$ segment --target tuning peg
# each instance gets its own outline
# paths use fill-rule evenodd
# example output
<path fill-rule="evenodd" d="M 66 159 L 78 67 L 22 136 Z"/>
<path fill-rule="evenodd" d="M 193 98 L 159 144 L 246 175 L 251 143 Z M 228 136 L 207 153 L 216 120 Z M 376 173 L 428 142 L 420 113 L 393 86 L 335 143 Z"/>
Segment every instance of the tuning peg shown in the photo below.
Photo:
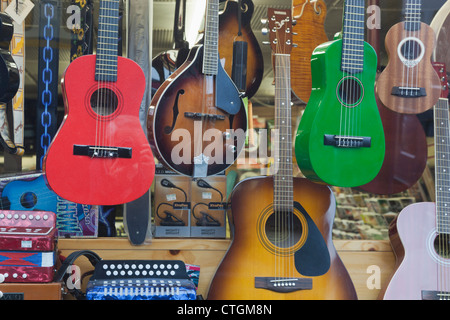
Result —
<path fill-rule="evenodd" d="M 294 27 L 297 23 L 297 20 L 292 20 L 292 24 Z"/>
<path fill-rule="evenodd" d="M 265 25 L 266 24 L 268 23 L 268 19 L 266 18 L 261 18 L 261 23 Z"/>
<path fill-rule="evenodd" d="M 294 43 L 293 42 L 292 47 L 297 48 L 298 46 L 298 44 Z"/>
<path fill-rule="evenodd" d="M 267 28 L 262 28 L 261 31 L 263 35 L 267 35 L 269 33 L 269 29 Z"/>
<path fill-rule="evenodd" d="M 270 45 L 270 42 L 268 41 L 262 41 L 262 44 L 265 45 Z"/>

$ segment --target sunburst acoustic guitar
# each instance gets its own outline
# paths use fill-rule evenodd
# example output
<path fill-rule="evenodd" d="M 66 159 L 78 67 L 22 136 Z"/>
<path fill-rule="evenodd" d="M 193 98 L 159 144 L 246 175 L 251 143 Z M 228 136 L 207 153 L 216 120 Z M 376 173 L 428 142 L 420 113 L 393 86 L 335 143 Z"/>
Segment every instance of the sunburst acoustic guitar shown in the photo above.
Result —
<path fill-rule="evenodd" d="M 344 7 L 344 18 L 342 38 L 319 45 L 314 51 L 311 59 L 312 81 L 312 92 L 299 125 L 295 141 L 295 154 L 300 169 L 305 176 L 313 181 L 343 187 L 355 187 L 368 183 L 378 174 L 383 162 L 385 151 L 385 142 L 382 122 L 377 107 L 374 90 L 377 62 L 377 57 L 373 47 L 364 41 L 365 19 L 365 0 L 346 0 Z"/>
<path fill-rule="evenodd" d="M 329 187 L 317 184 L 303 178 L 293 178 L 291 123 L 290 52 L 292 45 L 291 10 L 268 9 L 272 51 L 275 55 L 275 127 L 278 131 L 276 145 L 279 153 L 276 157 L 276 173 L 271 177 L 259 177 L 242 180 L 234 189 L 231 196 L 232 230 L 232 242 L 212 281 L 207 298 L 213 300 L 269 299 L 273 300 L 328 299 L 356 299 L 355 289 L 347 271 L 334 248 L 331 232 L 336 206 L 335 198 Z"/>
<path fill-rule="evenodd" d="M 118 55 L 119 0 L 100 1 L 98 41 L 96 55 L 88 55 L 80 57 L 73 61 L 65 71 L 62 82 L 62 87 L 65 104 L 65 117 L 44 159 L 43 166 L 48 184 L 53 191 L 63 198 L 73 202 L 94 205 L 110 205 L 121 204 L 135 200 L 149 190 L 154 176 L 155 168 L 153 155 L 146 136 L 139 120 L 139 109 L 145 89 L 145 77 L 141 68 L 133 61 Z"/>
<path fill-rule="evenodd" d="M 401 113 L 418 114 L 432 108 L 439 98 L 440 94 L 440 81 L 431 63 L 431 58 L 436 42 L 436 37 L 432 28 L 421 21 L 421 0 L 404 0 L 405 21 L 395 24 L 388 32 L 385 39 L 385 47 L 389 58 L 387 66 L 380 75 L 377 81 L 376 88 L 379 98 L 384 105 L 394 111 Z"/>

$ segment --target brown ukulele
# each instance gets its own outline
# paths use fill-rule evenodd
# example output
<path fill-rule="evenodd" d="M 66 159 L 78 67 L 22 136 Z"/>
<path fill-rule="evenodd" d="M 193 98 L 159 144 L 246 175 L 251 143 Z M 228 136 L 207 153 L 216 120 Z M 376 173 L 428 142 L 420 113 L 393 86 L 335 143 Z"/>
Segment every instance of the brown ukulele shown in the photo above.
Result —
<path fill-rule="evenodd" d="M 431 56 L 435 47 L 436 39 L 434 31 L 427 24 L 420 22 L 421 14 L 421 1 L 417 0 L 404 0 L 406 18 L 404 22 L 401 22 L 393 26 L 386 35 L 385 44 L 386 49 L 389 59 L 386 68 L 379 76 L 376 87 L 381 102 L 387 107 L 396 112 L 414 114 L 421 113 L 433 107 L 439 98 L 441 86 L 440 81 L 434 69 L 431 64 Z"/>
<path fill-rule="evenodd" d="M 422 175 L 427 162 L 427 144 L 426 135 L 417 115 L 397 113 L 382 105 L 377 95 L 376 96 L 378 108 L 382 122 L 385 135 L 385 145 L 386 151 L 382 167 L 376 177 L 370 182 L 360 187 L 364 191 L 376 194 L 393 194 L 401 192 L 413 186 L 419 179 Z M 379 53 L 379 29 L 368 29 L 368 42 L 373 46 L 377 53 Z M 371 4 L 379 6 L 379 0 L 370 0 L 369 5 Z"/>
<path fill-rule="evenodd" d="M 327 9 L 326 5 L 323 0 L 293 0 L 292 5 L 293 19 L 297 21 L 293 27 L 293 42 L 299 46 L 293 48 L 291 54 L 291 84 L 292 90 L 296 97 L 300 99 L 304 104 L 308 102 L 312 89 L 311 66 L 311 57 L 312 53 L 317 46 L 328 41 L 324 26 L 324 22 L 326 17 Z"/>
<path fill-rule="evenodd" d="M 258 42 L 251 28 L 250 22 L 254 11 L 254 5 L 252 0 L 241 0 L 240 13 L 237 0 L 226 0 L 224 10 L 220 13 L 219 24 L 219 53 L 221 61 L 225 70 L 230 77 L 232 76 L 233 58 L 233 43 L 236 41 L 242 41 L 247 43 L 247 51 L 246 86 L 245 93 L 248 98 L 254 96 L 260 86 L 263 77 L 264 67 L 263 55 Z M 241 28 L 239 29 L 238 13 L 241 15 Z M 238 37 L 239 31 L 241 35 Z"/>
<path fill-rule="evenodd" d="M 276 172 L 273 177 L 261 177 L 245 179 L 236 186 L 231 195 L 231 217 L 233 241 L 214 277 L 209 290 L 208 299 L 227 300 L 258 299 L 282 300 L 319 299 L 356 299 L 356 293 L 352 282 L 333 245 L 331 231 L 336 208 L 336 202 L 333 194 L 328 186 L 316 184 L 304 178 L 293 178 L 292 148 L 291 91 L 289 78 L 290 68 L 290 52 L 292 44 L 291 31 L 291 10 L 269 9 L 270 42 L 275 56 L 275 126 L 278 132 L 275 148 L 279 150 L 274 166 Z"/>
<path fill-rule="evenodd" d="M 218 50 L 218 34 L 219 0 L 208 0 L 207 5 L 205 25 L 204 44 L 198 44 L 192 48 L 185 62 L 173 73 L 164 82 L 155 93 L 151 102 L 147 119 L 148 137 L 156 156 L 166 167 L 181 174 L 194 177 L 204 177 L 217 174 L 228 168 L 237 158 L 245 143 L 247 124 L 247 116 L 241 96 L 235 85 L 224 70 L 220 62 Z"/>

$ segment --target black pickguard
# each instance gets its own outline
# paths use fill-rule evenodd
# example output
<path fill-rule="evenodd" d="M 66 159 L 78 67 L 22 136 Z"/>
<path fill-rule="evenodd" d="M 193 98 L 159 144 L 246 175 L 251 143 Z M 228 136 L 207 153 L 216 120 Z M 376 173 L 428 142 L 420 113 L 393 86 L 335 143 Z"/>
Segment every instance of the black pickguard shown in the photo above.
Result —
<path fill-rule="evenodd" d="M 331 261 L 327 245 L 320 231 L 305 209 L 298 202 L 294 202 L 294 207 L 301 212 L 307 221 L 308 229 L 308 236 L 304 244 L 294 255 L 295 266 L 300 275 L 314 277 L 312 276 L 320 276 L 324 274 L 330 269 Z"/>

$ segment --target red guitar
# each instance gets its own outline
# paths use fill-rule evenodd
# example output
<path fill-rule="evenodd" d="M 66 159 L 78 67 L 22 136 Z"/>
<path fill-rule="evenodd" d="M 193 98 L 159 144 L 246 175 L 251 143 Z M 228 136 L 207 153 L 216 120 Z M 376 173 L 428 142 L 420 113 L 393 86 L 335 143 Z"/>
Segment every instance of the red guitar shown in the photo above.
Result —
<path fill-rule="evenodd" d="M 62 87 L 65 104 L 65 118 L 54 139 L 43 162 L 43 166 L 48 184 L 53 191 L 63 198 L 73 202 L 95 205 L 111 205 L 129 202 L 138 198 L 148 190 L 153 180 L 155 168 L 152 152 L 139 120 L 139 109 L 145 89 L 145 76 L 140 67 L 131 60 L 118 56 L 118 36 L 119 0 L 101 1 L 100 8 L 97 54 L 79 57 L 71 63 L 65 72 L 62 82 Z"/>

